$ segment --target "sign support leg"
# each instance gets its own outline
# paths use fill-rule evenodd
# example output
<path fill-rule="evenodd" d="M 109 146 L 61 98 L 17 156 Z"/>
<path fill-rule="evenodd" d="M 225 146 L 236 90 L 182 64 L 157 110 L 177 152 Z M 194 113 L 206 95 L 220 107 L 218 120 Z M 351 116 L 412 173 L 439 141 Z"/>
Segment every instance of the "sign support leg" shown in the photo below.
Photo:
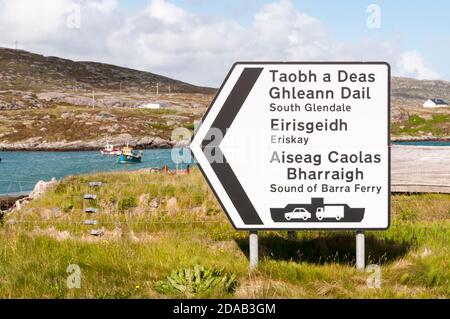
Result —
<path fill-rule="evenodd" d="M 365 267 L 365 235 L 363 231 L 356 231 L 356 269 L 359 271 L 364 271 Z"/>
<path fill-rule="evenodd" d="M 297 239 L 297 233 L 294 231 L 288 231 L 288 241 L 296 241 Z"/>
<path fill-rule="evenodd" d="M 254 270 L 258 265 L 258 236 L 257 231 L 250 231 L 249 234 L 249 256 L 250 264 L 249 266 L 250 272 Z"/>

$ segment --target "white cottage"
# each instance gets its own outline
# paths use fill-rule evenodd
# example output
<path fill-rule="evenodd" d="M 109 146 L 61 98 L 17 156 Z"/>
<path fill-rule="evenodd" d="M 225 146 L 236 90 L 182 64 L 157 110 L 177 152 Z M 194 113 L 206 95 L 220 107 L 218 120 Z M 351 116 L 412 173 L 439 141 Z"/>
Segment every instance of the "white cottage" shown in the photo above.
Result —
<path fill-rule="evenodd" d="M 430 108 L 448 107 L 449 106 L 448 103 L 441 99 L 428 99 L 423 105 L 423 107 Z"/>

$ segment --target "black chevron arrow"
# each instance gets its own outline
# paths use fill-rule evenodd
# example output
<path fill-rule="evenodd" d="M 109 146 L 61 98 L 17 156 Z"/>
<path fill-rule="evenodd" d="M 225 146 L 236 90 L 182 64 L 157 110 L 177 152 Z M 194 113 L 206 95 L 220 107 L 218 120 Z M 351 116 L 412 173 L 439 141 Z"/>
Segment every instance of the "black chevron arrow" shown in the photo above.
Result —
<path fill-rule="evenodd" d="M 257 80 L 262 72 L 263 68 L 245 68 L 234 86 L 210 128 L 219 129 L 222 133 L 222 137 L 212 140 L 206 137 L 202 142 L 202 150 L 208 159 L 208 154 L 205 153 L 205 148 L 213 147 L 213 151 L 216 157 L 223 158 L 222 162 L 215 162 L 209 163 L 228 195 L 233 204 L 237 209 L 243 221 L 246 225 L 262 225 L 263 223 L 254 207 L 232 169 L 228 163 L 220 148 L 220 144 L 226 134 L 228 129 L 239 112 Z M 207 136 L 215 135 L 208 132 Z"/>

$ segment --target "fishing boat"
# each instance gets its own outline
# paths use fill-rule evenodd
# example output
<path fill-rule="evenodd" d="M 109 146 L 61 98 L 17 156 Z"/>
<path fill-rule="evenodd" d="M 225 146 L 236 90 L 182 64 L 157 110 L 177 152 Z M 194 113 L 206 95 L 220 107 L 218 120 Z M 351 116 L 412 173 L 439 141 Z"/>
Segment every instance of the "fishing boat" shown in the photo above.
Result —
<path fill-rule="evenodd" d="M 139 152 L 133 150 L 132 148 L 127 145 L 121 149 L 121 153 L 118 157 L 118 163 L 122 164 L 133 163 L 137 163 L 141 162 L 143 154 L 140 150 Z"/>
<path fill-rule="evenodd" d="M 104 147 L 105 148 L 100 151 L 102 155 L 112 155 L 116 156 L 121 154 L 121 150 L 116 146 L 111 144 L 108 144 Z"/>

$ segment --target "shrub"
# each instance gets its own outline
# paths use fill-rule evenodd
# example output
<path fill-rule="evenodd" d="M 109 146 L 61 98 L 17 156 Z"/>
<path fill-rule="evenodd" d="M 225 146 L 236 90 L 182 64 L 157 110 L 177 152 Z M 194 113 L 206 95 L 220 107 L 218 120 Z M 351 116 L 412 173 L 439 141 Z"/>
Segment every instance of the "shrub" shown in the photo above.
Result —
<path fill-rule="evenodd" d="M 118 204 L 118 208 L 120 212 L 122 212 L 128 209 L 139 206 L 138 205 L 138 202 L 136 198 L 132 196 L 125 198 L 120 200 Z"/>
<path fill-rule="evenodd" d="M 418 115 L 411 115 L 409 118 L 409 123 L 412 125 L 421 125 L 425 123 L 426 121 L 426 120 Z"/>
<path fill-rule="evenodd" d="M 165 280 L 159 281 L 155 284 L 155 289 L 159 292 L 164 294 L 171 293 L 180 293 L 189 296 L 197 294 L 228 293 L 234 292 L 236 285 L 236 275 L 224 272 L 224 269 L 208 268 L 198 265 L 193 268 L 188 268 L 180 269 L 172 272 Z"/>
<path fill-rule="evenodd" d="M 64 203 L 62 208 L 64 212 L 70 212 L 74 207 L 74 206 L 73 202 L 66 202 Z"/>

